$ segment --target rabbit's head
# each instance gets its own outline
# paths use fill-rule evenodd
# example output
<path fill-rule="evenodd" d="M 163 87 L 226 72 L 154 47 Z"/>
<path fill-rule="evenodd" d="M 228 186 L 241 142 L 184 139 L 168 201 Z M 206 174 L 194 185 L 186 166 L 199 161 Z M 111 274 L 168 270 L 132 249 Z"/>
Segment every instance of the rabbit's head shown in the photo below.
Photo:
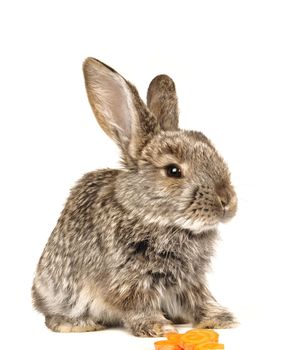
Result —
<path fill-rule="evenodd" d="M 126 209 L 138 215 L 147 221 L 166 226 L 175 226 L 192 230 L 195 234 L 214 228 L 220 221 L 224 222 L 234 216 L 237 206 L 237 198 L 230 180 L 230 175 L 227 166 L 208 138 L 199 132 L 182 130 L 178 128 L 178 111 L 177 100 L 174 82 L 167 75 L 158 75 L 151 83 L 148 90 L 146 106 L 139 96 L 135 87 L 114 70 L 97 60 L 89 57 L 84 64 L 84 72 L 88 97 L 97 120 L 104 131 L 118 144 L 122 151 L 122 158 L 126 173 L 127 181 L 121 181 L 118 195 Z"/>

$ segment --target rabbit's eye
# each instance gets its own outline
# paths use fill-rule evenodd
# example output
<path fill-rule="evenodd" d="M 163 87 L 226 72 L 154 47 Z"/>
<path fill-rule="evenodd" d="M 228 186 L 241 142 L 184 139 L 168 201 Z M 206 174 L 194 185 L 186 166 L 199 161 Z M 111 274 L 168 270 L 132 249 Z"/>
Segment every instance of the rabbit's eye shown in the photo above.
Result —
<path fill-rule="evenodd" d="M 182 178 L 180 177 L 182 177 L 182 173 L 180 167 L 174 164 L 170 164 L 166 166 L 166 173 L 168 177 Z"/>

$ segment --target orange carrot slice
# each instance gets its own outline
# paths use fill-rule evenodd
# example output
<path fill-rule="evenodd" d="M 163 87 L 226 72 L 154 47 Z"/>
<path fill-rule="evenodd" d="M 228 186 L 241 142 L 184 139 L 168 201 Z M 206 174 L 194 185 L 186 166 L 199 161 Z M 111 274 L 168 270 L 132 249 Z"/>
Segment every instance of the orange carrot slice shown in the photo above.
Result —
<path fill-rule="evenodd" d="M 187 343 L 185 343 L 184 347 L 180 348 L 183 350 L 195 350 L 195 345 Z"/>
<path fill-rule="evenodd" d="M 185 348 L 186 344 L 193 345 L 197 345 L 207 343 L 218 343 L 219 335 L 215 331 L 207 329 L 193 329 L 180 336 L 178 343 L 180 347 Z"/>
<path fill-rule="evenodd" d="M 164 335 L 168 338 L 167 339 L 174 342 L 178 345 L 180 341 L 180 337 L 181 339 L 182 334 L 176 333 L 168 333 Z M 194 345 L 190 344 L 185 344 L 185 346 L 183 347 L 179 347 L 183 350 L 194 350 Z"/>
<path fill-rule="evenodd" d="M 182 335 L 178 333 L 166 333 L 165 336 L 168 340 L 171 340 L 177 342 L 181 339 L 180 338 Z"/>
<path fill-rule="evenodd" d="M 194 349 L 195 350 L 223 350 L 224 348 L 224 344 L 216 343 L 206 343 L 204 344 L 196 345 Z"/>
<path fill-rule="evenodd" d="M 162 340 L 154 343 L 155 347 L 155 350 L 182 350 L 182 349 L 175 341 L 171 340 Z M 194 348 L 193 348 L 189 350 L 194 350 Z"/>

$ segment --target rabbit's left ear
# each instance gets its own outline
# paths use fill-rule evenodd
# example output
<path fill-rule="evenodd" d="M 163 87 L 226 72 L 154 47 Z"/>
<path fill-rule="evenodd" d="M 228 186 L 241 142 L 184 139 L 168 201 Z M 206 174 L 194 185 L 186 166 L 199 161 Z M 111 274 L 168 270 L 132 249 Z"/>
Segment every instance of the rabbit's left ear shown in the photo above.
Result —
<path fill-rule="evenodd" d="M 87 92 L 89 101 L 99 124 L 106 134 L 112 138 L 121 147 L 126 162 L 135 162 L 139 155 L 143 147 L 152 136 L 158 132 L 159 126 L 155 117 L 148 109 L 140 97 L 135 87 L 127 81 L 118 73 L 110 67 L 96 59 L 92 58 L 87 58 L 84 63 L 83 68 Z"/>
<path fill-rule="evenodd" d="M 151 82 L 148 89 L 147 98 L 147 105 L 151 112 L 155 115 L 162 130 L 177 130 L 178 128 L 179 117 L 178 106 L 178 101 L 176 93 L 175 85 L 173 81 L 169 76 L 165 75 L 157 75 Z"/>

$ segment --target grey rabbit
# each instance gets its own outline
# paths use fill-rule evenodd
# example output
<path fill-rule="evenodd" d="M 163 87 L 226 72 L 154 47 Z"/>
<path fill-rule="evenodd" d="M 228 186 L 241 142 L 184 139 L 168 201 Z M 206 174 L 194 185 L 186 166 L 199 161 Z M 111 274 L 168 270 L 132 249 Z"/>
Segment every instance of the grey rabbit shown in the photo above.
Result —
<path fill-rule="evenodd" d="M 148 90 L 146 106 L 139 96 L 136 88 L 113 69 L 96 59 L 86 58 L 83 68 L 88 98 L 99 125 L 117 144 L 121 150 L 122 169 L 104 169 L 88 173 L 81 178 L 72 190 L 65 206 L 38 263 L 32 290 L 33 302 L 36 309 L 44 314 L 47 327 L 56 332 L 80 332 L 100 330 L 112 326 L 124 326 L 136 336 L 157 337 L 176 330 L 174 323 L 189 323 L 198 328 L 229 328 L 237 325 L 234 316 L 225 308 L 219 305 L 208 289 L 206 283 L 206 275 L 218 236 L 217 227 L 219 222 L 226 222 L 236 214 L 237 198 L 230 179 L 230 174 L 227 166 L 208 138 L 199 132 L 183 130 L 178 127 L 178 106 L 175 85 L 171 78 L 166 75 L 160 75 L 153 79 Z"/>

